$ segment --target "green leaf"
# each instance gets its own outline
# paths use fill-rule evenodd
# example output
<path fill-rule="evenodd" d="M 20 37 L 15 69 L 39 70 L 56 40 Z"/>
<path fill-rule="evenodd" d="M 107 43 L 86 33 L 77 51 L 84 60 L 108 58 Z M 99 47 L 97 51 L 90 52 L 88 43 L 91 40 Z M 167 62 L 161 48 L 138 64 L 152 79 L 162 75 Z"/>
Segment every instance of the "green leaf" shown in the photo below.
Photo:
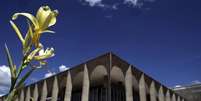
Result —
<path fill-rule="evenodd" d="M 6 44 L 5 45 L 5 49 L 8 62 L 9 68 L 10 68 L 11 78 L 11 90 L 13 85 L 14 87 L 14 83 L 16 78 L 16 67 L 13 62 L 11 55 L 8 48 Z"/>
<path fill-rule="evenodd" d="M 22 64 L 19 68 L 18 68 L 16 76 L 18 78 L 25 67 L 27 67 L 27 65 L 23 63 Z"/>
<path fill-rule="evenodd" d="M 14 66 L 11 55 L 8 48 L 6 44 L 5 45 L 5 49 L 8 61 L 9 65 L 9 67 L 14 67 Z"/>
<path fill-rule="evenodd" d="M 32 69 L 30 70 L 21 78 L 16 87 L 17 88 L 23 86 L 25 81 L 31 74 L 34 70 L 35 69 Z"/>

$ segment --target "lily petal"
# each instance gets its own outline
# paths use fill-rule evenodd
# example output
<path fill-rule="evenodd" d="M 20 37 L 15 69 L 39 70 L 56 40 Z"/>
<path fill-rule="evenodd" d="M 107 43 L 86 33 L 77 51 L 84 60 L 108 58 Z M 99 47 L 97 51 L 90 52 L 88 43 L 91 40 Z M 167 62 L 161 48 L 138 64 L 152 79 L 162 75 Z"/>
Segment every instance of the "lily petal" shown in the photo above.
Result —
<path fill-rule="evenodd" d="M 39 28 L 39 24 L 37 19 L 31 14 L 27 13 L 15 13 L 12 18 L 14 20 L 18 18 L 18 16 L 21 16 L 19 15 L 27 17 L 33 24 L 35 29 L 35 30 Z"/>
<path fill-rule="evenodd" d="M 56 16 L 58 15 L 58 11 L 55 10 L 55 11 L 50 12 L 46 19 L 45 20 L 42 26 L 41 27 L 43 30 L 49 28 L 47 27 L 53 26 L 56 22 Z"/>
<path fill-rule="evenodd" d="M 39 47 L 37 48 L 30 53 L 25 62 L 28 63 L 35 57 L 35 55 L 42 49 Z"/>
<path fill-rule="evenodd" d="M 44 6 L 40 7 L 37 13 L 36 17 L 38 20 L 40 26 L 43 30 L 46 29 L 46 28 L 51 26 L 55 24 L 56 22 L 56 16 L 58 15 L 58 11 L 57 10 L 51 11 L 52 10 L 48 7 L 50 6 Z"/>
<path fill-rule="evenodd" d="M 45 30 L 40 33 L 56 33 L 53 31 L 49 30 Z"/>
<path fill-rule="evenodd" d="M 41 49 L 39 52 L 40 57 L 42 55 L 44 55 L 45 51 L 44 53 L 44 49 Z"/>
<path fill-rule="evenodd" d="M 40 67 L 41 67 L 47 64 L 47 62 L 45 61 L 40 61 L 39 64 L 40 62 Z"/>
<path fill-rule="evenodd" d="M 24 55 L 30 51 L 32 44 L 33 33 L 31 25 L 28 20 L 27 24 L 28 22 L 29 27 L 28 31 L 25 37 L 25 41 L 23 47 L 23 51 Z"/>
<path fill-rule="evenodd" d="M 49 49 L 48 47 L 45 51 L 45 53 L 44 50 L 43 51 L 44 53 L 41 53 L 37 56 L 34 56 L 34 60 L 41 61 L 39 60 L 44 60 L 51 57 L 55 56 L 54 51 L 54 49 L 52 48 Z M 42 55 L 41 56 L 41 54 L 42 54 Z"/>
<path fill-rule="evenodd" d="M 33 38 L 33 33 L 34 35 L 32 28 L 32 27 L 29 21 L 27 21 L 29 29 L 28 28 L 28 33 L 29 33 L 31 38 Z"/>
<path fill-rule="evenodd" d="M 13 28 L 17 34 L 18 37 L 22 43 L 23 44 L 24 44 L 24 40 L 21 33 L 19 29 L 13 21 L 10 21 L 11 24 Z"/>
<path fill-rule="evenodd" d="M 53 26 L 56 22 L 56 18 L 59 12 L 57 11 L 59 10 L 55 10 L 53 11 L 52 12 L 52 17 L 49 23 L 48 27 Z"/>
<path fill-rule="evenodd" d="M 39 46 L 39 41 L 41 34 L 42 33 L 36 32 L 35 31 L 34 37 L 33 35 L 32 41 L 36 48 L 37 47 Z"/>
<path fill-rule="evenodd" d="M 51 12 L 51 8 L 50 10 L 49 6 L 44 6 L 40 7 L 36 15 L 36 17 L 38 20 L 40 27 L 42 27 L 45 21 Z"/>

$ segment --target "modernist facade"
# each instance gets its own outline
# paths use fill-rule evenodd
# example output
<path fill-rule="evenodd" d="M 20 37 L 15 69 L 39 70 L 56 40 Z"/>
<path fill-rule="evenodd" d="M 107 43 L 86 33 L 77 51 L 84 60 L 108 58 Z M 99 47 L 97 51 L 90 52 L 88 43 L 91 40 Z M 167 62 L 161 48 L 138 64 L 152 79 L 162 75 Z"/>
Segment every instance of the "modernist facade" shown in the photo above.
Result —
<path fill-rule="evenodd" d="M 76 66 L 66 71 L 62 72 L 58 74 L 25 87 L 22 91 L 21 89 L 18 99 L 15 101 L 31 101 L 30 98 L 34 101 L 188 101 L 170 89 L 163 85 L 146 74 L 139 70 L 134 66 L 121 59 L 117 56 L 111 53 L 108 53 L 103 55 Z"/>

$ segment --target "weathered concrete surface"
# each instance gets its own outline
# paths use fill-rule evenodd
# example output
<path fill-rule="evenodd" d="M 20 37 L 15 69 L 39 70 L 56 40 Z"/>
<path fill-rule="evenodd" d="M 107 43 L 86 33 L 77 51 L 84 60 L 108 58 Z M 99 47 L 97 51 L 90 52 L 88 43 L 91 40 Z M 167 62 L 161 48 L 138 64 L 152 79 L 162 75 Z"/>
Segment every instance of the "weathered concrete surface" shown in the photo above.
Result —
<path fill-rule="evenodd" d="M 178 88 L 173 88 L 174 91 L 179 94 L 183 97 L 187 99 L 189 101 L 201 101 L 201 84 L 191 84 L 193 85 L 182 86 Z M 182 101 L 185 99 L 181 99 Z"/>

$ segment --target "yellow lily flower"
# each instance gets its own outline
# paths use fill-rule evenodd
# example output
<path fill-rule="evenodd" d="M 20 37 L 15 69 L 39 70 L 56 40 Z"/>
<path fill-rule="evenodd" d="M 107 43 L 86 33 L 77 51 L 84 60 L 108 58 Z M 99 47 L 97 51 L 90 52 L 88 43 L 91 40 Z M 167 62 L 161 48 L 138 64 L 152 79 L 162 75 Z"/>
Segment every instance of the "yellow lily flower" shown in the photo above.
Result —
<path fill-rule="evenodd" d="M 25 61 L 25 63 L 28 63 L 33 60 L 33 59 L 36 55 L 36 54 L 40 53 L 39 52 L 42 48 L 43 47 L 42 44 L 39 44 L 39 47 L 38 47 L 31 52 L 27 57 Z"/>
<path fill-rule="evenodd" d="M 42 49 L 40 50 L 38 55 L 33 57 L 35 61 L 36 60 L 39 61 L 44 60 L 51 57 L 55 56 L 54 52 L 54 48 L 47 48 L 46 50 Z"/>
<path fill-rule="evenodd" d="M 34 28 L 33 29 L 33 34 L 32 41 L 36 48 L 37 47 L 39 46 L 39 41 L 41 34 L 46 32 L 53 33 L 55 32 L 48 30 L 48 27 L 53 26 L 56 22 L 56 18 L 58 14 L 58 11 L 57 10 L 53 10 L 53 11 L 47 6 L 43 6 L 41 7 L 40 7 L 36 15 L 36 17 L 31 14 L 27 13 L 15 13 L 12 18 L 12 20 L 16 20 L 18 17 L 19 16 L 24 16 L 32 22 Z M 21 34 L 19 30 L 15 24 L 11 21 L 11 24 L 16 32 L 21 41 L 24 43 L 24 39 L 23 39 Z"/>

